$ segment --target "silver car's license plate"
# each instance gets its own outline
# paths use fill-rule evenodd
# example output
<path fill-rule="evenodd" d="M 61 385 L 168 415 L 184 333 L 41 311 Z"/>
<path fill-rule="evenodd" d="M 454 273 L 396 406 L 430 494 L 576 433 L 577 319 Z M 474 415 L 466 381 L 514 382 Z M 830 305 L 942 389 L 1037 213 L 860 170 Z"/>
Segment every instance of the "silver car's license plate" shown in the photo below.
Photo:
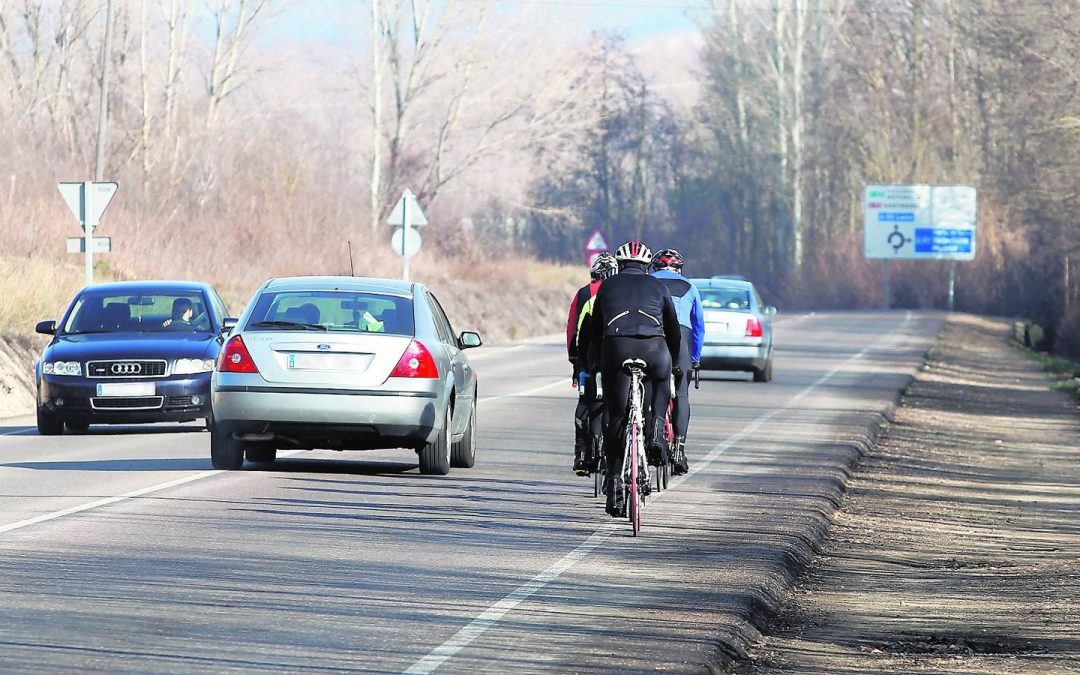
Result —
<path fill-rule="evenodd" d="M 355 354 L 329 354 L 307 353 L 294 353 L 288 355 L 287 364 L 289 369 L 328 370 L 363 371 L 371 357 L 367 355 Z"/>
<path fill-rule="evenodd" d="M 135 383 L 98 383 L 96 386 L 96 392 L 98 397 L 128 397 L 151 396 L 156 394 L 154 382 L 137 382 Z"/>

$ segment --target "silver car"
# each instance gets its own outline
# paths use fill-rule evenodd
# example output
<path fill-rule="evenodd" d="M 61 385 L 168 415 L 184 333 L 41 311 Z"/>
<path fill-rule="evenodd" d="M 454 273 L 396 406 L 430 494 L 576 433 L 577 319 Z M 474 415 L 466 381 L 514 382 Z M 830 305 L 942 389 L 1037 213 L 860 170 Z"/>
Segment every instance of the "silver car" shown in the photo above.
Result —
<path fill-rule="evenodd" d="M 773 333 L 771 317 L 776 313 L 775 307 L 765 304 L 751 282 L 739 277 L 715 277 L 707 279 L 691 279 L 701 294 L 705 326 L 704 341 L 700 367 L 705 370 L 750 371 L 755 382 L 769 382 L 773 375 Z"/>
<path fill-rule="evenodd" d="M 353 450 L 403 447 L 417 451 L 421 473 L 446 475 L 451 467 L 472 467 L 475 461 L 477 378 L 462 350 L 481 345 L 477 332 L 455 333 L 436 297 L 421 284 L 385 279 L 346 277 L 297 277 L 273 279 L 259 287 L 222 347 L 211 381 L 212 410 L 211 455 L 214 468 L 239 469 L 246 458 L 249 462 L 274 462 L 278 448 Z"/>

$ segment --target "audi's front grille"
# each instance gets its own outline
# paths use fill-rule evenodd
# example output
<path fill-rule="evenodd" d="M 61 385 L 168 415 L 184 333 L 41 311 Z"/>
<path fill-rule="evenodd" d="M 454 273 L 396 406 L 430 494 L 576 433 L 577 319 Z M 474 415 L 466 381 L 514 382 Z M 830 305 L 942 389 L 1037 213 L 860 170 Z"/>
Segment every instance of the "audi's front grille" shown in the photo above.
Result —
<path fill-rule="evenodd" d="M 97 410 L 149 410 L 158 409 L 162 407 L 164 397 L 160 396 L 150 396 L 146 397 L 102 397 L 90 399 L 92 407 Z"/>
<path fill-rule="evenodd" d="M 132 378 L 165 377 L 167 366 L 166 360 L 112 360 L 110 361 L 91 361 L 87 363 L 87 377 L 102 378 Z"/>

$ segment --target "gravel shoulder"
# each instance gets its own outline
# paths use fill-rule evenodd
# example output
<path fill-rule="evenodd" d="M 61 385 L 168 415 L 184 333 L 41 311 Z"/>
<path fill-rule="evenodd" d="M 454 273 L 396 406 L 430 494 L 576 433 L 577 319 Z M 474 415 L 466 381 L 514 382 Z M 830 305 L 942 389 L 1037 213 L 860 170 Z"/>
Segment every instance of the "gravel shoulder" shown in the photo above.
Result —
<path fill-rule="evenodd" d="M 1080 672 L 1080 431 L 1076 408 L 1067 395 L 1052 390 L 1038 365 L 1009 344 L 1007 324 L 967 315 L 951 315 L 925 366 L 907 392 L 892 421 L 852 475 L 842 507 L 836 512 L 824 546 L 749 656 L 734 671 L 742 675 L 801 672 L 1004 672 L 1011 673 Z"/>

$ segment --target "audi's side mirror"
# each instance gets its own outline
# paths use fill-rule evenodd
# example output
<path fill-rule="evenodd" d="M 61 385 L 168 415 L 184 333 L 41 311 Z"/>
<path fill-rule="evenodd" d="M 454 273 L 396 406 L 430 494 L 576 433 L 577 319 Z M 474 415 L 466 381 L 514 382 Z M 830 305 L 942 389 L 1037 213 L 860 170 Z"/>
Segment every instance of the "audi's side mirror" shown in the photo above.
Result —
<path fill-rule="evenodd" d="M 56 331 L 56 321 L 52 320 L 47 321 L 41 321 L 36 324 L 35 331 L 40 334 L 49 335 L 55 335 Z"/>
<path fill-rule="evenodd" d="M 238 322 L 238 318 L 232 317 L 227 317 L 223 319 L 221 328 L 220 333 L 224 336 L 231 332 Z"/>

